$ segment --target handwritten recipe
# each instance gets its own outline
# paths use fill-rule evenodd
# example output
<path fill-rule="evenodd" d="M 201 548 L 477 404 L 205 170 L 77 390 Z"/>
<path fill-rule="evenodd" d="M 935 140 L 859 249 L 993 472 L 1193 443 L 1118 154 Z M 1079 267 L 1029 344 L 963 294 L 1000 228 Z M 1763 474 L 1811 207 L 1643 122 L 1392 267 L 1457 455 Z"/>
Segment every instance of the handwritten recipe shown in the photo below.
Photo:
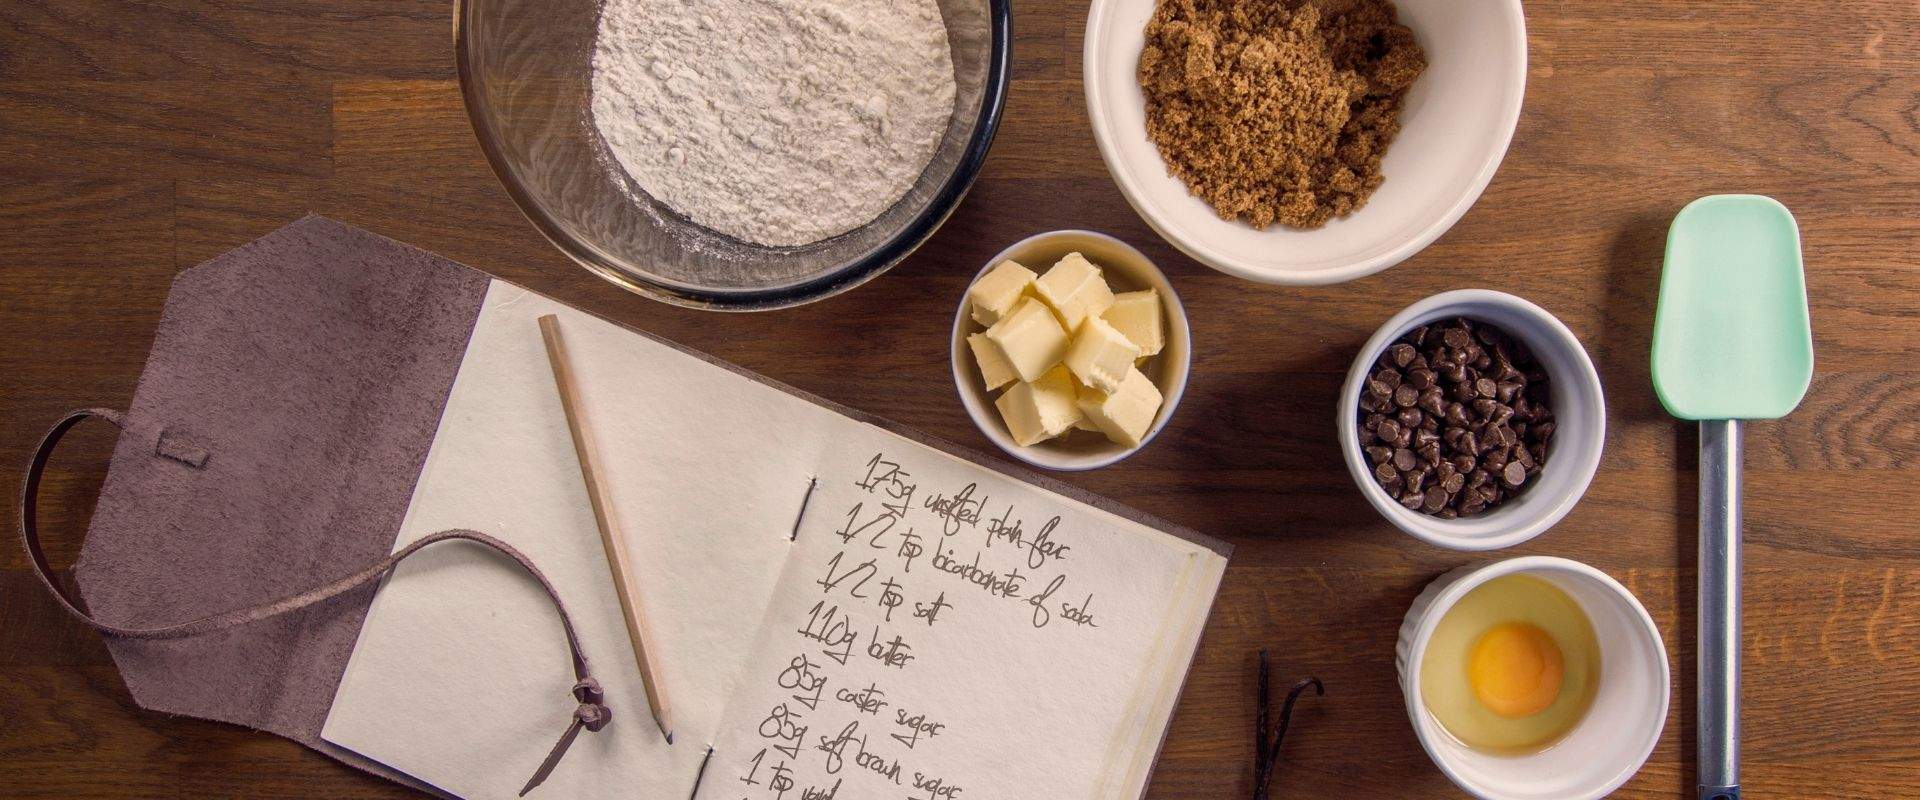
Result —
<path fill-rule="evenodd" d="M 1115 526 L 1129 524 L 939 454 L 934 458 L 897 447 L 846 458 L 821 474 L 794 537 L 794 549 L 720 733 L 697 797 L 784 800 L 878 797 L 935 800 L 965 798 L 1133 796 L 1119 793 L 1139 741 L 1159 741 L 1125 726 L 1155 700 L 1153 663 L 1174 658 L 1161 629 L 1168 607 L 1199 591 L 1198 546 L 1176 539 L 1121 536 Z"/>

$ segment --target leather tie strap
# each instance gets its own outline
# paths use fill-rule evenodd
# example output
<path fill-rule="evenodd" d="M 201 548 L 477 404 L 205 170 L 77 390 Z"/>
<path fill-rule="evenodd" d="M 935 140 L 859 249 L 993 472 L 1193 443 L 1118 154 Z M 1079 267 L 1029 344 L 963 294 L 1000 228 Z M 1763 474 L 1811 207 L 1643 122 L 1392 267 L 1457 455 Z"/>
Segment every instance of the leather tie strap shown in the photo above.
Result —
<path fill-rule="evenodd" d="M 572 691 L 579 704 L 567 729 L 520 793 L 524 796 L 547 778 L 583 728 L 590 732 L 598 732 L 611 721 L 612 713 L 606 705 L 600 685 L 592 676 L 564 603 L 546 577 L 526 556 L 505 542 L 475 530 L 449 529 L 426 535 L 363 569 L 317 587 L 262 604 L 166 626 L 136 628 L 105 623 L 92 617 L 58 585 L 39 540 L 36 523 L 38 491 L 43 471 L 57 443 L 74 426 L 92 416 L 124 428 L 122 412 L 100 407 L 70 411 L 45 434 L 27 466 L 18 508 L 22 540 L 39 580 L 69 615 L 102 634 L 125 639 L 154 640 L 179 639 L 245 625 L 318 604 L 377 581 L 411 555 L 437 542 L 459 539 L 485 545 L 515 561 L 533 577 L 553 602 L 566 635 L 576 681 Z M 208 454 L 191 447 L 185 452 L 204 461 Z M 191 463 L 170 452 L 168 456 Z"/>

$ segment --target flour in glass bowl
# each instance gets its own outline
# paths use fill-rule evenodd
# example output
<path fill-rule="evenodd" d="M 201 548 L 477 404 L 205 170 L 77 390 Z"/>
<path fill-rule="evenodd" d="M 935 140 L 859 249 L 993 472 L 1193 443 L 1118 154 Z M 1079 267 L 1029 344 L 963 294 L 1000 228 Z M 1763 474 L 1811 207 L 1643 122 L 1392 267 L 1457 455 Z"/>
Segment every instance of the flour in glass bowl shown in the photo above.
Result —
<path fill-rule="evenodd" d="M 809 244 L 853 230 L 878 217 L 910 190 L 935 153 L 950 119 L 957 89 L 946 29 L 935 0 L 606 0 L 602 8 L 592 65 L 592 120 L 615 160 L 644 192 L 698 224 L 750 243 L 783 247 Z"/>

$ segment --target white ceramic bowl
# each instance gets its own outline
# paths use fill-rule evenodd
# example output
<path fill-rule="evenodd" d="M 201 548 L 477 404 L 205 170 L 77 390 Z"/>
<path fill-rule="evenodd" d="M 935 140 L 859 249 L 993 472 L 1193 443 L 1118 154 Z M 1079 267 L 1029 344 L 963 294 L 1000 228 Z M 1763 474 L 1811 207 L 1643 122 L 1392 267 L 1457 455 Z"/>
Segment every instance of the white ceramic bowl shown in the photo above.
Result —
<path fill-rule="evenodd" d="M 1421 744 L 1435 763 L 1458 787 L 1483 800 L 1592 800 L 1609 794 L 1635 774 L 1648 758 L 1663 729 L 1670 699 L 1670 678 L 1666 651 L 1657 627 L 1644 608 L 1626 588 L 1594 567 L 1563 558 L 1536 556 L 1504 560 L 1484 566 L 1459 568 L 1433 581 L 1413 603 L 1404 620 L 1397 645 L 1396 662 L 1407 711 Z M 1565 738 L 1541 752 L 1523 756 L 1497 755 L 1472 750 L 1453 738 L 1423 705 L 1420 683 L 1422 657 L 1435 627 L 1448 610 L 1469 591 L 1495 577 L 1522 572 L 1551 582 L 1578 602 L 1592 623 L 1601 651 L 1599 682 L 1591 709 Z"/>
<path fill-rule="evenodd" d="M 1063 230 L 1039 234 L 1019 241 L 988 260 L 973 281 L 1004 260 L 1013 259 L 1041 274 L 1063 256 L 1076 250 L 1102 269 L 1115 293 L 1156 288 L 1164 301 L 1167 341 L 1162 351 L 1142 368 L 1163 395 L 1163 404 L 1139 447 L 1128 447 L 1091 432 L 1074 432 L 1062 438 L 1023 447 L 1015 443 L 986 388 L 965 338 L 984 329 L 970 317 L 969 304 L 963 293 L 953 323 L 950 348 L 953 378 L 960 400 L 979 430 L 1003 451 L 1024 462 L 1041 468 L 1068 471 L 1084 471 L 1111 465 L 1151 443 L 1169 421 L 1184 392 L 1190 370 L 1191 352 L 1190 331 L 1184 307 L 1164 273 L 1138 250 L 1111 236 L 1086 230 Z"/>
<path fill-rule="evenodd" d="M 1135 74 L 1147 24 L 1157 0 L 1095 0 L 1089 13 L 1083 53 L 1086 97 L 1095 138 L 1114 180 L 1141 216 L 1170 242 L 1198 260 L 1224 272 L 1259 282 L 1300 285 L 1332 284 L 1371 274 L 1396 264 L 1433 242 L 1466 212 L 1494 176 L 1515 129 L 1525 90 L 1527 43 L 1520 0 L 1396 0 L 1400 21 L 1413 31 L 1430 64 L 1410 91 L 1400 115 L 1402 129 L 1383 160 L 1384 182 L 1361 210 L 1313 231 L 1276 226 L 1263 231 L 1222 219 L 1169 172 L 1145 129 L 1145 102 Z"/>
<path fill-rule="evenodd" d="M 1539 535 L 1563 518 L 1581 498 L 1596 473 L 1604 445 L 1606 413 L 1599 377 L 1586 351 L 1566 325 L 1535 304 L 1509 294 L 1487 290 L 1457 290 L 1431 296 L 1408 307 L 1385 323 L 1358 352 L 1341 391 L 1336 428 L 1348 470 L 1369 502 L 1400 529 L 1429 543 L 1457 550 L 1490 550 L 1514 545 Z M 1402 506 L 1373 479 L 1359 440 L 1358 398 L 1373 365 L 1394 341 L 1417 326 L 1457 316 L 1491 323 L 1525 343 L 1548 374 L 1556 427 L 1541 474 L 1522 493 L 1491 510 L 1457 519 L 1442 519 Z"/>

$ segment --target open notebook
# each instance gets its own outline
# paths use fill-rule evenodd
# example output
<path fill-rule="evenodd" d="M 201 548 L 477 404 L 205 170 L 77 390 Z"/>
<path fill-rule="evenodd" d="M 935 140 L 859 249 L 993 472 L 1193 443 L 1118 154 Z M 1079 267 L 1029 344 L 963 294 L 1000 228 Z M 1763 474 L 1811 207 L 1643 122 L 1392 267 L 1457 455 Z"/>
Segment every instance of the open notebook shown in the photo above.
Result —
<path fill-rule="evenodd" d="M 1137 798 L 1142 792 L 1226 564 L 1224 546 L 1187 533 L 1167 532 L 954 455 L 500 281 L 491 282 L 394 548 L 445 527 L 469 527 L 495 533 L 532 557 L 560 589 L 615 716 L 607 730 L 582 737 L 535 796 L 559 798 L 927 798 Z M 427 550 L 399 567 L 374 598 L 321 732 L 322 737 L 463 798 L 512 798 L 568 720 L 571 679 L 555 611 L 533 582 L 473 547 Z M 536 323 L 547 313 L 560 316 L 609 482 L 640 572 L 638 582 L 663 661 L 660 681 L 674 708 L 675 742 L 667 744 L 651 720 Z"/>

